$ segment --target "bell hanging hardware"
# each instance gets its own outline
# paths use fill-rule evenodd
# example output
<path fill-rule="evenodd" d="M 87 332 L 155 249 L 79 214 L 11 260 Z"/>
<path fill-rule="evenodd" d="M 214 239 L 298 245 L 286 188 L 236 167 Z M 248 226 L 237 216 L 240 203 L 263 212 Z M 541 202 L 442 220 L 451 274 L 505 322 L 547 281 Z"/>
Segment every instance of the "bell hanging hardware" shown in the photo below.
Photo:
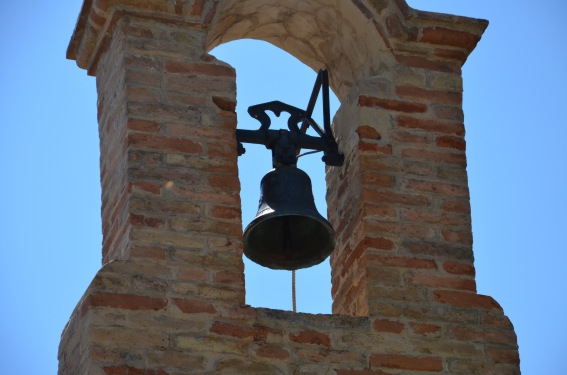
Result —
<path fill-rule="evenodd" d="M 249 107 L 248 113 L 261 123 L 259 130 L 236 130 L 238 153 L 239 157 L 246 152 L 242 143 L 262 144 L 272 151 L 272 159 L 273 169 L 264 176 L 261 182 L 261 195 L 259 207 L 256 216 L 243 232 L 244 254 L 253 261 L 267 268 L 293 270 L 310 267 L 320 263 L 329 256 L 335 246 L 335 234 L 331 224 L 316 210 L 310 177 L 296 166 L 301 149 L 306 149 L 323 152 L 322 162 L 330 166 L 342 166 L 345 156 L 338 151 L 338 146 L 333 136 L 330 124 L 328 75 L 326 70 L 320 69 L 306 111 L 278 101 L 273 101 Z M 287 124 L 289 130 L 283 129 L 277 130 L 269 129 L 271 121 L 266 111 L 272 111 L 278 118 L 283 111 L 290 114 Z M 323 129 L 311 118 L 321 87 L 323 100 Z M 307 135 L 306 132 L 311 125 L 319 137 Z"/>
<path fill-rule="evenodd" d="M 344 159 L 344 155 L 338 151 L 338 146 L 333 136 L 330 124 L 329 89 L 328 75 L 327 70 L 320 70 L 315 83 L 306 111 L 278 101 L 273 101 L 248 107 L 248 113 L 260 122 L 262 126 L 257 130 L 250 130 L 236 129 L 238 153 L 239 157 L 246 152 L 242 143 L 261 144 L 272 150 L 273 164 L 274 168 L 280 165 L 296 165 L 299 152 L 302 148 L 323 152 L 322 160 L 328 166 L 342 166 Z M 278 130 L 269 129 L 271 121 L 266 111 L 272 111 L 278 118 L 282 112 L 288 112 L 290 116 L 287 123 L 289 130 L 282 129 Z M 322 88 L 323 112 L 323 130 L 311 117 L 321 88 Z M 310 136 L 305 133 L 311 125 L 319 137 Z"/>

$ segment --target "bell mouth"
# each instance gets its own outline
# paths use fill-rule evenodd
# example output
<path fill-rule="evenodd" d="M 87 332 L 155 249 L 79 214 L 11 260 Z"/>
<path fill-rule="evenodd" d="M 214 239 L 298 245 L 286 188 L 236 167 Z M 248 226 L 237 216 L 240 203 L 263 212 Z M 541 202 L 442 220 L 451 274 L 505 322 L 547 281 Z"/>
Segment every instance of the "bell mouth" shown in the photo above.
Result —
<path fill-rule="evenodd" d="M 328 257 L 335 247 L 335 234 L 331 224 L 316 212 L 309 215 L 288 214 L 273 212 L 254 219 L 246 228 L 243 235 L 244 243 L 244 254 L 252 261 L 265 267 L 278 270 L 293 270 L 310 267 L 321 263 Z"/>

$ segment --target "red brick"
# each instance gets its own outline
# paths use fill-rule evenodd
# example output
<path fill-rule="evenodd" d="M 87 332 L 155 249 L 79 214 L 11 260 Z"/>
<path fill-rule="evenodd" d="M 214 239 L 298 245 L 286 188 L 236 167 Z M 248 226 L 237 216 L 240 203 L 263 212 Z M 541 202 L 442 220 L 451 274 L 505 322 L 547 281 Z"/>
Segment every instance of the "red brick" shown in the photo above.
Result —
<path fill-rule="evenodd" d="M 450 148 L 463 151 L 466 149 L 466 143 L 464 139 L 459 137 L 447 136 L 441 136 L 436 139 L 436 144 L 440 147 L 446 148 Z"/>
<path fill-rule="evenodd" d="M 353 251 L 348 251 L 348 257 L 340 265 L 341 272 L 341 276 L 343 276 L 350 271 L 354 263 L 360 261 L 363 254 L 366 252 L 367 248 L 363 242 L 360 242 Z"/>
<path fill-rule="evenodd" d="M 404 131 L 398 130 L 395 134 L 395 139 L 402 143 L 417 143 L 421 145 L 427 145 L 431 143 L 429 137 L 429 133 L 425 133 L 421 131 L 416 132 L 411 130 L 409 131 Z"/>
<path fill-rule="evenodd" d="M 128 144 L 133 146 L 158 150 L 163 151 L 173 151 L 191 154 L 201 154 L 203 150 L 200 144 L 188 139 L 172 138 L 161 136 L 154 136 L 146 134 L 130 134 L 128 137 Z"/>
<path fill-rule="evenodd" d="M 298 333 L 290 333 L 289 338 L 293 341 L 299 343 L 304 343 L 322 345 L 330 348 L 330 340 L 328 335 L 324 333 L 312 330 L 306 330 Z"/>
<path fill-rule="evenodd" d="M 277 345 L 271 344 L 263 344 L 255 349 L 255 354 L 261 357 L 282 360 L 286 360 L 290 357 L 288 351 L 281 347 Z"/>
<path fill-rule="evenodd" d="M 466 200 L 448 200 L 441 204 L 441 209 L 445 211 L 457 213 L 468 214 L 466 215 L 470 214 L 470 203 L 467 198 Z"/>
<path fill-rule="evenodd" d="M 210 211 L 211 217 L 221 219 L 225 219 L 229 220 L 240 219 L 241 217 L 241 212 L 240 208 L 231 207 L 225 206 L 213 206 Z"/>
<path fill-rule="evenodd" d="M 141 198 L 136 196 L 130 198 L 129 202 L 130 206 L 129 208 L 131 212 L 150 212 L 155 214 L 158 213 L 181 213 L 188 215 L 198 216 L 202 210 L 198 204 L 194 204 L 186 200 L 171 201 L 158 199 L 151 196 Z"/>
<path fill-rule="evenodd" d="M 126 366 L 112 366 L 108 367 L 103 367 L 103 370 L 106 375 L 128 375 L 128 370 L 130 369 Z"/>
<path fill-rule="evenodd" d="M 180 280 L 191 280 L 195 281 L 206 280 L 208 275 L 208 271 L 202 268 L 198 267 L 194 267 L 190 268 L 189 267 L 187 268 L 181 268 L 178 276 Z"/>
<path fill-rule="evenodd" d="M 452 277 L 445 277 L 429 274 L 418 273 L 409 279 L 412 284 L 433 287 L 438 287 L 450 289 L 458 289 L 472 291 L 476 291 L 476 285 L 475 280 Z"/>
<path fill-rule="evenodd" d="M 452 215 L 444 212 L 437 212 L 425 209 L 409 209 L 404 211 L 404 217 L 407 221 L 412 223 L 433 224 L 445 226 L 452 226 L 457 227 L 462 226 L 466 226 L 470 225 L 470 217 L 464 217 L 456 215 Z"/>
<path fill-rule="evenodd" d="M 224 189 L 228 189 L 232 190 L 240 188 L 240 182 L 237 176 L 232 175 L 220 174 L 215 174 L 208 177 L 208 183 L 213 187 Z"/>
<path fill-rule="evenodd" d="M 429 102 L 434 102 L 438 104 L 453 105 L 462 105 L 462 95 L 460 92 L 444 91 L 425 89 L 420 87 L 410 86 L 398 86 L 396 89 L 396 93 L 399 97 L 407 99 L 415 99 L 424 101 Z"/>
<path fill-rule="evenodd" d="M 474 276 L 475 274 L 475 269 L 473 265 L 472 264 L 456 262 L 452 261 L 448 261 L 443 264 L 443 269 L 447 272 L 452 274 L 465 275 Z"/>
<path fill-rule="evenodd" d="M 164 90 L 162 93 L 164 99 L 170 104 L 180 104 L 184 106 L 197 107 L 205 107 L 209 105 L 210 98 L 202 94 L 198 94 L 193 92 L 182 92 L 176 91 Z M 198 128 L 186 126 L 188 124 L 181 124 L 186 128 L 194 131 Z"/>
<path fill-rule="evenodd" d="M 151 193 L 155 195 L 159 195 L 161 192 L 162 185 L 153 183 L 143 182 L 133 182 L 131 185 L 132 188 L 138 188 L 143 191 Z"/>
<path fill-rule="evenodd" d="M 465 48 L 468 51 L 472 51 L 475 47 L 480 39 L 480 36 L 465 31 L 455 30 L 439 27 L 426 27 L 422 29 L 422 35 L 419 41 L 427 43 Z"/>
<path fill-rule="evenodd" d="M 406 188 L 410 190 L 414 190 L 420 192 L 439 194 L 445 196 L 450 196 L 469 197 L 469 192 L 468 187 L 464 185 L 460 185 L 450 184 L 443 182 L 427 180 L 408 179 L 405 184 Z"/>
<path fill-rule="evenodd" d="M 464 341 L 481 343 L 485 344 L 487 343 L 507 345 L 516 345 L 516 335 L 510 330 L 492 329 L 476 329 L 468 327 L 455 327 L 451 329 L 451 333 L 456 339 Z"/>
<path fill-rule="evenodd" d="M 443 367 L 441 358 L 435 357 L 419 357 L 407 355 L 393 354 L 374 354 L 370 356 L 370 364 L 373 366 L 407 370 L 418 371 L 426 371 L 439 372 L 443 370 Z"/>
<path fill-rule="evenodd" d="M 417 227 L 413 236 L 416 238 L 401 242 L 401 248 L 410 253 L 422 256 L 429 256 L 439 258 L 447 258 L 452 260 L 465 261 L 472 261 L 473 257 L 472 250 L 469 246 L 449 246 L 445 244 L 429 240 L 424 234 L 417 231 L 418 227 Z M 420 227 L 429 229 L 430 225 L 425 223 Z M 404 232 L 407 233 L 407 228 Z"/>
<path fill-rule="evenodd" d="M 213 304 L 210 302 L 198 300 L 173 298 L 172 301 L 183 313 L 202 313 L 215 314 L 216 310 Z"/>
<path fill-rule="evenodd" d="M 106 375 L 168 375 L 168 372 L 160 369 L 150 369 L 144 368 L 144 369 L 129 367 L 131 366 L 108 366 L 103 368 L 103 370 Z"/>
<path fill-rule="evenodd" d="M 469 292 L 439 290 L 434 292 L 435 301 L 446 304 L 458 307 L 487 309 L 496 309 L 501 310 L 501 306 L 491 297 Z"/>
<path fill-rule="evenodd" d="M 448 163 L 461 165 L 466 166 L 466 157 L 464 153 L 447 153 L 431 151 L 427 150 L 419 149 L 406 148 L 401 150 L 401 153 L 404 158 L 409 158 L 430 161 L 436 163 Z"/>
<path fill-rule="evenodd" d="M 406 27 L 405 26 L 401 21 L 398 15 L 397 14 L 395 15 L 391 15 L 387 17 L 386 18 L 385 23 L 391 38 L 392 37 L 397 38 L 405 36 L 405 32 L 404 31 Z"/>
<path fill-rule="evenodd" d="M 206 29 L 211 22 L 214 17 L 215 16 L 218 5 L 218 2 L 214 2 L 211 7 L 210 7 L 208 12 L 205 16 L 202 24 L 205 29 Z M 199 0 L 197 1 L 201 1 L 203 0 Z"/>
<path fill-rule="evenodd" d="M 392 153 L 392 146 L 390 145 L 382 146 L 378 144 L 369 142 L 366 142 L 361 140 L 358 144 L 358 148 L 360 151 L 367 152 L 379 153 L 387 155 L 391 155 Z"/>
<path fill-rule="evenodd" d="M 407 128 L 427 130 L 427 131 L 434 132 L 464 136 L 465 132 L 464 126 L 462 122 L 443 121 L 435 120 L 421 119 L 413 117 L 407 116 L 397 116 L 397 122 L 398 126 Z"/>
<path fill-rule="evenodd" d="M 410 324 L 411 328 L 414 333 L 424 335 L 434 334 L 440 332 L 442 328 L 438 326 L 433 324 L 411 323 Z"/>
<path fill-rule="evenodd" d="M 506 363 L 519 364 L 520 362 L 519 354 L 517 350 L 500 348 L 490 348 L 486 350 L 489 358 L 496 363 Z"/>
<path fill-rule="evenodd" d="M 238 283 L 243 285 L 244 283 L 244 273 L 242 272 L 222 271 L 220 271 L 214 274 L 213 280 L 214 282 L 223 283 Z"/>
<path fill-rule="evenodd" d="M 348 251 L 348 256 L 345 261 L 343 261 L 341 265 L 342 269 L 341 276 L 344 276 L 346 272 L 350 271 L 351 268 L 354 263 L 360 261 L 362 254 L 364 254 L 368 248 L 368 244 L 363 241 L 360 241 L 353 251 Z"/>
<path fill-rule="evenodd" d="M 82 309 L 83 313 L 87 311 L 89 307 L 105 307 L 132 310 L 159 310 L 164 309 L 167 305 L 167 299 L 125 294 L 103 293 L 92 293 L 83 304 Z"/>
<path fill-rule="evenodd" d="M 223 98 L 217 96 L 213 96 L 212 99 L 214 104 L 219 108 L 224 111 L 235 112 L 236 107 L 236 103 L 232 100 Z"/>
<path fill-rule="evenodd" d="M 469 54 L 460 50 L 451 49 L 437 48 L 434 51 L 435 56 L 445 59 L 452 59 L 457 60 L 461 62 L 465 62 L 468 57 Z"/>
<path fill-rule="evenodd" d="M 512 328 L 512 324 L 509 318 L 506 316 L 497 312 L 495 313 L 491 313 L 485 314 L 485 315 L 481 322 L 482 324 L 487 326 L 506 327 Z"/>
<path fill-rule="evenodd" d="M 161 76 L 156 72 L 145 70 L 147 71 L 126 70 L 125 75 L 125 81 L 127 86 L 134 84 L 137 85 L 141 85 L 155 87 L 159 87 L 161 78 Z"/>
<path fill-rule="evenodd" d="M 222 77 L 235 77 L 236 75 L 234 68 L 227 66 L 196 62 L 189 62 L 169 61 L 165 61 L 165 67 L 166 71 L 170 73 L 183 74 L 189 74 L 202 75 Z"/>
<path fill-rule="evenodd" d="M 456 121 L 462 123 L 464 119 L 463 109 L 460 106 L 456 107 L 452 106 L 434 105 L 433 108 L 433 112 L 436 117 L 440 119 L 447 120 Z"/>
<path fill-rule="evenodd" d="M 145 132 L 152 133 L 156 133 L 160 131 L 160 125 L 156 122 L 138 119 L 128 119 L 127 125 L 128 129 L 132 130 Z"/>
<path fill-rule="evenodd" d="M 160 100 L 160 93 L 158 88 L 154 88 L 140 87 L 132 85 L 127 87 L 127 94 L 128 100 L 140 102 L 154 102 Z"/>
<path fill-rule="evenodd" d="M 364 245 L 368 248 L 373 248 L 381 250 L 392 250 L 394 246 L 394 245 L 393 241 L 383 237 L 370 237 L 366 236 L 363 240 Z"/>
<path fill-rule="evenodd" d="M 366 277 L 369 283 L 373 285 L 378 285 L 384 286 L 388 285 L 390 286 L 397 287 L 403 283 L 402 273 L 398 268 L 388 267 L 390 268 L 381 267 L 377 267 L 371 263 L 366 266 Z"/>
<path fill-rule="evenodd" d="M 383 99 L 361 95 L 359 98 L 359 105 L 363 107 L 380 107 L 389 110 L 401 112 L 414 113 L 422 113 L 427 111 L 427 106 L 423 104 L 419 103 L 408 102 L 400 101 L 395 100 Z"/>
<path fill-rule="evenodd" d="M 157 246 L 144 246 L 134 244 L 130 251 L 130 256 L 138 258 L 144 258 L 156 260 L 160 260 L 165 261 L 167 257 L 167 249 Z"/>
<path fill-rule="evenodd" d="M 365 224 L 365 228 L 368 233 L 374 234 L 381 233 L 379 234 L 399 236 L 404 230 L 404 225 L 398 221 L 392 221 L 388 219 L 384 219 L 374 216 L 370 217 L 366 217 L 364 222 Z"/>
<path fill-rule="evenodd" d="M 404 65 L 416 68 L 445 72 L 452 73 L 461 73 L 461 64 L 442 60 L 434 60 L 419 56 L 409 56 L 397 55 L 395 57 L 398 62 Z"/>
<path fill-rule="evenodd" d="M 382 319 L 378 319 L 374 321 L 373 326 L 374 330 L 378 332 L 400 333 L 404 330 L 405 326 L 404 324 L 396 321 Z"/>
<path fill-rule="evenodd" d="M 130 214 L 130 222 L 132 225 L 139 226 L 151 227 L 155 228 L 163 226 L 164 223 L 164 219 L 156 218 L 143 215 L 139 214 Z"/>
<path fill-rule="evenodd" d="M 175 5 L 175 13 L 180 15 L 181 14 L 183 13 L 183 1 L 181 0 L 176 0 Z"/>
<path fill-rule="evenodd" d="M 379 203 L 399 204 L 413 206 L 429 206 L 431 203 L 431 199 L 423 195 L 419 195 L 406 193 L 390 192 L 379 191 L 370 189 L 363 189 L 361 193 L 362 199 L 370 202 Z"/>
<path fill-rule="evenodd" d="M 361 355 L 352 351 L 344 350 L 315 349 L 296 349 L 295 353 L 298 359 L 301 361 L 313 363 L 328 363 L 361 362 Z"/>
<path fill-rule="evenodd" d="M 159 70 L 159 64 L 158 60 L 152 57 L 144 56 L 136 54 L 131 54 L 125 57 L 125 65 L 134 69 L 145 70 Z"/>
<path fill-rule="evenodd" d="M 384 218 L 395 218 L 398 216 L 395 208 L 387 205 L 382 205 L 364 204 L 364 214 L 367 216 L 378 216 Z"/>
<path fill-rule="evenodd" d="M 195 15 L 199 16 L 202 14 L 206 0 L 195 0 L 193 6 L 191 10 L 191 15 Z"/>
<path fill-rule="evenodd" d="M 343 369 L 335 371 L 337 375 L 394 375 L 391 373 L 387 373 L 381 370 L 375 370 L 365 369 L 361 370 L 349 369 Z"/>
<path fill-rule="evenodd" d="M 424 259 L 407 257 L 397 256 L 385 256 L 374 254 L 369 254 L 366 258 L 367 262 L 375 263 L 380 265 L 387 266 L 408 268 L 423 269 L 436 269 L 436 264 L 434 260 L 430 259 Z"/>
<path fill-rule="evenodd" d="M 360 138 L 376 139 L 377 140 L 381 139 L 381 135 L 380 134 L 377 130 L 372 127 L 365 125 L 363 126 L 358 127 L 356 131 Z"/>
<path fill-rule="evenodd" d="M 441 231 L 442 235 L 445 240 L 449 242 L 467 244 L 472 244 L 472 234 L 470 230 L 465 231 L 443 230 Z"/>
<path fill-rule="evenodd" d="M 209 143 L 207 146 L 207 156 L 211 158 L 219 158 L 231 160 L 236 160 L 236 147 L 226 147 L 226 144 L 222 143 Z"/>
<path fill-rule="evenodd" d="M 256 341 L 263 341 L 267 338 L 268 330 L 262 327 L 257 328 L 220 322 L 214 322 L 209 331 L 217 334 L 230 336 L 235 337 L 242 339 L 250 338 Z"/>
<path fill-rule="evenodd" d="M 393 176 L 385 174 L 373 172 L 365 171 L 362 175 L 362 183 L 367 184 L 372 186 L 385 187 L 389 187 L 393 186 L 395 182 L 395 178 Z"/>
<path fill-rule="evenodd" d="M 359 161 L 361 170 L 369 170 L 387 172 L 399 173 L 403 172 L 402 163 L 400 160 L 377 154 L 372 154 L 369 153 L 365 154 L 361 154 Z M 345 167 L 348 172 L 348 166 L 347 164 Z"/>

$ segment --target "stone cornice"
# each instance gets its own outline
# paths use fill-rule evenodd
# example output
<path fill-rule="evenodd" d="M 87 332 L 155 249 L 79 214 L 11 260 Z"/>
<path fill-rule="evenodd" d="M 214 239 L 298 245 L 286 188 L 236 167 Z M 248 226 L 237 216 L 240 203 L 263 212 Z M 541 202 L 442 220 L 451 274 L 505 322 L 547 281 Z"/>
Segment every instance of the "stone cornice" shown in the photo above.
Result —
<path fill-rule="evenodd" d="M 76 60 L 79 67 L 86 69 L 89 75 L 95 75 L 98 60 L 106 47 L 117 23 L 123 16 L 130 15 L 140 18 L 154 20 L 169 24 L 183 25 L 189 28 L 206 27 L 214 14 L 218 1 L 200 0 L 192 1 L 188 6 L 185 1 L 175 0 L 85 0 L 84 2 L 68 47 L 66 57 L 72 60 Z"/>
<path fill-rule="evenodd" d="M 488 24 L 486 20 L 416 10 L 408 6 L 405 0 L 381 1 L 351 0 L 352 4 L 371 22 L 383 41 L 384 45 L 396 55 L 419 55 L 437 59 L 452 60 L 462 65 L 476 46 Z M 95 75 L 98 60 L 105 49 L 119 19 L 126 15 L 130 15 L 142 18 L 157 20 L 164 23 L 185 25 L 190 28 L 207 29 L 217 15 L 217 7 L 224 8 L 229 4 L 216 0 L 85 0 L 70 42 L 67 51 L 67 58 L 77 61 L 78 66 L 87 70 L 89 75 Z"/>

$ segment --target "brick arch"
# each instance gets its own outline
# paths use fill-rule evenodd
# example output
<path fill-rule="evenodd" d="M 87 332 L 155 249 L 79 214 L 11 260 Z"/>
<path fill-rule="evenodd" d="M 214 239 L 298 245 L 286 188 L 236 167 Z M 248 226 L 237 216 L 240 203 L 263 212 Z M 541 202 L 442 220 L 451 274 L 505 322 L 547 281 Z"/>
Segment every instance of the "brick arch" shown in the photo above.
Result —
<path fill-rule="evenodd" d="M 391 66 L 392 58 L 388 41 L 385 37 L 381 19 L 376 19 L 372 11 L 356 1 L 323 0 L 311 0 L 291 2 L 275 0 L 262 1 L 260 5 L 254 0 L 229 0 L 220 3 L 205 40 L 206 49 L 209 50 L 222 43 L 238 39 L 248 38 L 266 41 L 286 51 L 315 70 L 325 68 L 330 71 L 332 84 L 339 98 L 343 98 L 360 77 L 379 74 L 385 63 Z"/>

